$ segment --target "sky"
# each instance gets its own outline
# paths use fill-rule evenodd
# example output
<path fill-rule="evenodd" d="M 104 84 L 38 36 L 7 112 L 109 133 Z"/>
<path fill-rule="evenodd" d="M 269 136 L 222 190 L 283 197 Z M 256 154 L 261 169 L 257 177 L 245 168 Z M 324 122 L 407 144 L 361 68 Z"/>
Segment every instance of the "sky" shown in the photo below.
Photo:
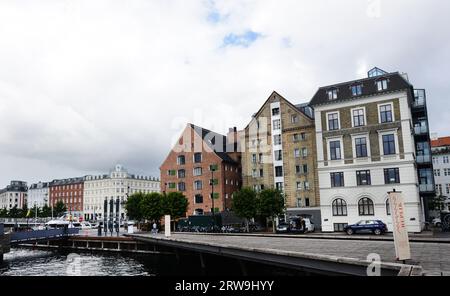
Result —
<path fill-rule="evenodd" d="M 292 0 L 146 0 L 30 1 L 0 0 L 0 187 L 5 187 L 12 179 L 33 182 L 108 172 L 118 162 L 131 173 L 159 176 L 159 167 L 188 121 L 223 134 L 235 126 L 241 130 L 274 90 L 295 104 L 308 102 L 320 86 L 362 78 L 374 65 L 390 72 L 406 72 L 416 88 L 426 88 L 431 130 L 442 136 L 450 135 L 450 115 L 448 72 L 450 68 L 450 0 L 415 0 L 322 0 L 314 1 Z"/>

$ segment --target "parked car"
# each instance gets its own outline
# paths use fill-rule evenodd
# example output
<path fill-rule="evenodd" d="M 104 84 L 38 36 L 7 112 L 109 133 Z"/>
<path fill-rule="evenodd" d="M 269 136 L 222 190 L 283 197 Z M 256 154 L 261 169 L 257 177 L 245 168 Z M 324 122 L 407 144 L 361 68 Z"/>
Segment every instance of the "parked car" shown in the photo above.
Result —
<path fill-rule="evenodd" d="M 290 231 L 290 225 L 288 223 L 282 222 L 278 224 L 276 228 L 276 233 L 289 233 Z"/>
<path fill-rule="evenodd" d="M 314 232 L 315 230 L 315 225 L 311 221 L 309 218 L 297 217 L 295 218 L 290 219 L 290 228 L 289 232 L 294 233 L 303 233 Z"/>
<path fill-rule="evenodd" d="M 436 218 L 432 220 L 432 225 L 435 227 L 440 228 L 442 226 L 442 222 L 440 218 Z"/>
<path fill-rule="evenodd" d="M 344 230 L 348 235 L 352 235 L 358 232 L 359 233 L 372 233 L 376 235 L 380 235 L 385 233 L 386 231 L 387 233 L 387 225 L 383 222 L 379 220 L 363 220 L 355 224 L 346 226 Z"/>

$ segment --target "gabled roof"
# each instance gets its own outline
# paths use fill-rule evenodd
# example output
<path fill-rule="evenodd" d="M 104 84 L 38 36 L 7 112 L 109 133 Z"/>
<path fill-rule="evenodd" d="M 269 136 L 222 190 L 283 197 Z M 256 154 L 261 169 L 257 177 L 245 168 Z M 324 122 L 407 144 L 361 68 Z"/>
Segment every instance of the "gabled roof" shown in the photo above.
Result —
<path fill-rule="evenodd" d="M 214 152 L 217 155 L 224 161 L 230 163 L 237 163 L 225 152 L 235 152 L 235 144 L 227 144 L 227 137 L 223 135 L 217 133 L 201 127 L 197 126 L 193 124 L 188 124 L 202 139 Z"/>
<path fill-rule="evenodd" d="M 436 140 L 432 140 L 432 142 L 431 144 L 433 148 L 440 147 L 450 146 L 450 137 L 441 137 L 443 138 L 439 138 Z"/>
<path fill-rule="evenodd" d="M 378 95 L 412 88 L 412 86 L 402 75 L 397 72 L 393 72 L 378 76 L 361 79 L 337 84 L 320 87 L 310 102 L 310 106 L 316 106 L 348 101 L 374 95 Z M 384 91 L 377 91 L 376 82 L 381 79 L 388 79 L 388 88 Z M 337 88 L 338 92 L 338 98 L 334 100 L 330 100 L 329 101 L 327 91 Z M 353 96 L 351 86 L 362 85 L 362 94 L 357 96 Z"/>

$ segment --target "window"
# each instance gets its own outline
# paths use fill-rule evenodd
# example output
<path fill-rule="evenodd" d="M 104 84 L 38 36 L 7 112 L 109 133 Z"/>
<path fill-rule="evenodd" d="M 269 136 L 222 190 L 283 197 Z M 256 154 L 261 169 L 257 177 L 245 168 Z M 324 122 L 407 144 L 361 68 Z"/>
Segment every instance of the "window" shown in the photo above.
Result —
<path fill-rule="evenodd" d="M 303 189 L 302 184 L 302 182 L 297 182 L 297 190 L 300 191 Z"/>
<path fill-rule="evenodd" d="M 194 176 L 201 176 L 202 174 L 202 168 L 200 167 L 196 168 L 194 168 Z"/>
<path fill-rule="evenodd" d="M 279 115 L 280 113 L 280 108 L 275 108 L 273 109 L 272 110 L 272 115 L 275 116 Z"/>
<path fill-rule="evenodd" d="M 281 120 L 277 119 L 279 120 L 274 120 L 273 123 L 274 127 L 272 128 L 275 130 L 280 130 L 281 128 Z"/>
<path fill-rule="evenodd" d="M 257 162 L 257 156 L 258 155 L 254 154 L 252 156 L 252 163 L 256 164 Z"/>
<path fill-rule="evenodd" d="M 302 167 L 300 165 L 296 165 L 296 174 L 300 174 L 303 172 L 301 171 Z"/>
<path fill-rule="evenodd" d="M 359 215 L 362 216 L 374 216 L 374 205 L 373 201 L 369 198 L 362 198 L 358 203 Z"/>
<path fill-rule="evenodd" d="M 380 106 L 380 119 L 381 123 L 386 123 L 393 122 L 392 105 L 390 104 L 386 104 L 388 105 L 384 105 Z"/>
<path fill-rule="evenodd" d="M 186 171 L 184 170 L 178 170 L 178 178 L 185 178 L 186 176 Z"/>
<path fill-rule="evenodd" d="M 300 156 L 300 149 L 295 149 L 294 152 L 294 157 L 296 158 L 300 158 L 301 154 Z"/>
<path fill-rule="evenodd" d="M 354 96 L 358 96 L 362 95 L 362 84 L 358 84 L 360 85 L 355 85 L 351 87 L 352 95 Z"/>
<path fill-rule="evenodd" d="M 194 163 L 201 163 L 202 161 L 202 153 L 195 153 L 194 156 Z"/>
<path fill-rule="evenodd" d="M 353 123 L 354 127 L 358 127 L 366 125 L 365 124 L 365 120 L 364 109 L 355 109 L 357 110 L 353 110 Z"/>
<path fill-rule="evenodd" d="M 381 79 L 376 82 L 377 88 L 378 91 L 382 91 L 387 89 L 388 85 L 388 83 L 387 79 Z"/>
<path fill-rule="evenodd" d="M 178 156 L 177 160 L 177 164 L 180 165 L 185 165 L 186 161 L 185 163 L 185 156 L 183 155 L 179 155 L 181 156 Z"/>
<path fill-rule="evenodd" d="M 309 198 L 305 198 L 305 207 L 310 207 L 310 199 Z"/>
<path fill-rule="evenodd" d="M 300 134 L 294 134 L 293 137 L 293 142 L 299 142 L 301 138 L 300 139 Z"/>
<path fill-rule="evenodd" d="M 275 135 L 274 138 L 274 145 L 280 145 L 282 144 L 282 140 L 281 135 Z"/>
<path fill-rule="evenodd" d="M 331 178 L 331 187 L 344 187 L 344 173 L 342 172 L 338 172 L 340 173 L 332 173 L 330 174 Z"/>
<path fill-rule="evenodd" d="M 195 194 L 195 204 L 202 204 L 203 202 L 203 196 L 201 194 L 197 194 L 196 196 Z"/>
<path fill-rule="evenodd" d="M 341 152 L 340 141 L 331 141 L 330 144 L 330 156 L 331 160 L 340 160 L 341 158 Z"/>
<path fill-rule="evenodd" d="M 332 89 L 327 91 L 328 100 L 333 100 L 337 99 L 338 95 L 338 90 L 336 89 Z"/>
<path fill-rule="evenodd" d="M 302 148 L 302 155 L 305 159 L 308 155 L 308 151 L 307 148 Z"/>
<path fill-rule="evenodd" d="M 178 190 L 182 192 L 185 191 L 186 191 L 186 184 L 184 182 L 180 182 L 179 184 L 178 182 Z"/>
<path fill-rule="evenodd" d="M 259 163 L 261 163 L 262 165 L 263 161 L 263 155 L 261 152 L 259 155 Z M 237 173 L 237 168 L 236 171 Z"/>
<path fill-rule="evenodd" d="M 257 172 L 256 168 L 255 170 L 254 168 L 252 171 L 252 176 L 253 178 L 257 178 L 258 177 Z"/>
<path fill-rule="evenodd" d="M 385 184 L 396 184 L 400 183 L 400 179 L 399 168 L 389 168 L 391 169 L 386 169 L 384 170 L 385 180 Z"/>
<path fill-rule="evenodd" d="M 331 113 L 333 114 L 328 114 L 328 120 L 329 130 L 331 131 L 335 130 L 339 130 L 339 114 L 337 113 Z"/>
<path fill-rule="evenodd" d="M 386 201 L 386 213 L 389 217 L 391 215 L 390 202 L 388 198 Z"/>
<path fill-rule="evenodd" d="M 308 181 L 305 181 L 304 184 L 304 189 L 306 190 L 310 190 L 310 185 Z"/>
<path fill-rule="evenodd" d="M 297 115 L 293 115 L 292 117 L 291 115 L 291 123 L 299 123 L 299 117 Z"/>
<path fill-rule="evenodd" d="M 202 181 L 195 181 L 194 184 L 194 190 L 202 190 Z"/>
<path fill-rule="evenodd" d="M 282 161 L 283 157 L 282 156 L 282 150 L 276 150 L 275 153 L 275 161 Z"/>
<path fill-rule="evenodd" d="M 371 175 L 370 170 L 366 170 L 362 171 L 358 171 L 356 172 L 357 180 L 357 185 L 360 186 L 364 186 L 371 185 Z"/>
<path fill-rule="evenodd" d="M 297 198 L 297 200 L 296 204 L 298 208 L 299 208 L 303 207 L 302 203 L 302 199 L 301 198 Z"/>
<path fill-rule="evenodd" d="M 383 147 L 384 155 L 392 155 L 396 154 L 395 137 L 394 133 L 389 135 L 384 135 L 382 136 L 383 142 Z"/>
<path fill-rule="evenodd" d="M 284 187 L 284 186 L 283 182 L 277 182 L 276 185 L 276 189 L 280 191 L 283 191 Z"/>
<path fill-rule="evenodd" d="M 344 199 L 337 199 L 333 201 L 332 206 L 333 216 L 346 216 L 348 215 L 347 210 L 347 205 Z"/>
<path fill-rule="evenodd" d="M 263 169 L 260 169 L 259 176 L 259 177 L 263 178 L 261 177 L 264 177 L 264 173 Z"/>
<path fill-rule="evenodd" d="M 283 177 L 283 168 L 282 166 L 279 166 L 275 167 L 276 178 L 277 177 Z"/>
<path fill-rule="evenodd" d="M 444 156 L 443 158 L 443 162 L 444 164 L 448 164 L 449 162 L 449 157 L 448 156 Z"/>
<path fill-rule="evenodd" d="M 363 137 L 361 138 L 356 138 L 355 141 L 356 158 L 361 158 L 368 157 L 367 144 L 367 138 Z"/>
<path fill-rule="evenodd" d="M 334 226 L 334 231 L 337 232 L 343 232 L 346 226 L 347 228 L 348 224 L 349 223 L 335 223 Z"/>
<path fill-rule="evenodd" d="M 304 141 L 305 141 L 307 136 L 306 137 L 306 133 L 302 133 L 300 134 L 301 136 L 301 140 Z"/>
<path fill-rule="evenodd" d="M 177 172 L 176 170 L 169 170 L 168 173 L 169 176 L 176 176 Z"/>

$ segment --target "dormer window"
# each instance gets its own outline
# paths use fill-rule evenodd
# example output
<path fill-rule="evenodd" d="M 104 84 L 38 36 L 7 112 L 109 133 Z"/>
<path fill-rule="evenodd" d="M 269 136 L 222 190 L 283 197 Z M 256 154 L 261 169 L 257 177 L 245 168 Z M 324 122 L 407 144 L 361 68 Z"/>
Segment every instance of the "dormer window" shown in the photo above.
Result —
<path fill-rule="evenodd" d="M 354 96 L 358 96 L 362 95 L 362 86 L 363 88 L 362 84 L 357 84 L 359 85 L 355 85 L 351 87 L 352 95 Z"/>
<path fill-rule="evenodd" d="M 388 87 L 388 80 L 386 79 L 381 79 L 376 82 L 377 90 L 378 91 L 382 91 L 387 89 Z"/>
<path fill-rule="evenodd" d="M 328 100 L 336 100 L 338 97 L 338 90 L 336 89 L 331 89 L 327 91 Z"/>

